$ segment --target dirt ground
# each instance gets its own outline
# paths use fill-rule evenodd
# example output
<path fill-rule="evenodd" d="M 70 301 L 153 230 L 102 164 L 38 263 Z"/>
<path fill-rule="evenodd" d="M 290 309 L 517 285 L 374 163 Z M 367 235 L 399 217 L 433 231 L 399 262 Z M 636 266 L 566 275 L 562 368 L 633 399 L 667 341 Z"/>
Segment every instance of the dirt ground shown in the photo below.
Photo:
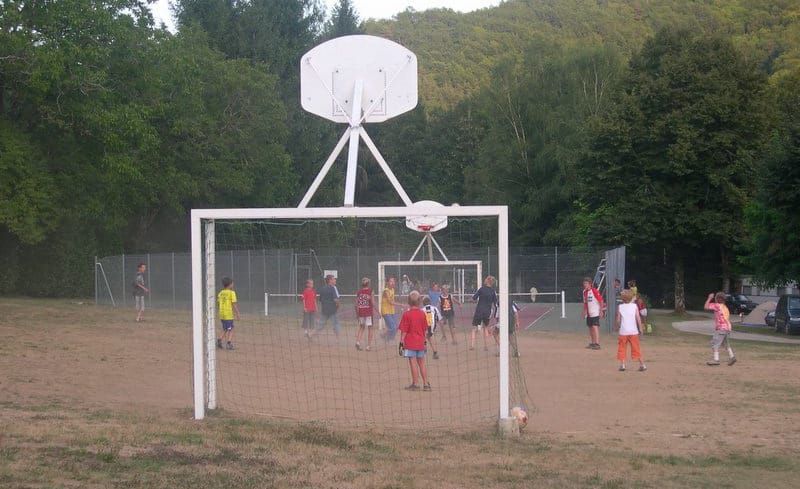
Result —
<path fill-rule="evenodd" d="M 573 333 L 541 332 L 533 328 L 520 336 L 521 364 L 533 404 L 522 438 L 627 453 L 645 453 L 654 456 L 705 457 L 736 453 L 767 457 L 794 454 L 800 443 L 800 347 L 740 342 L 734 345 L 739 361 L 735 366 L 708 367 L 704 364 L 709 353 L 707 337 L 672 331 L 668 326 L 671 318 L 655 319 L 656 333 L 644 338 L 642 346 L 649 370 L 617 372 L 615 338 L 603 335 L 599 352 L 584 348 L 589 336 Z M 61 408 L 65 410 L 110 411 L 159 418 L 184 420 L 191 417 L 191 353 L 189 313 L 150 310 L 143 323 L 133 322 L 134 312 L 65 301 L 42 301 L 3 298 L 0 302 L 0 371 L 0 406 L 30 409 Z M 387 389 L 400 391 L 406 371 L 401 362 L 388 373 Z M 9 432 L 16 410 L 0 409 L 0 427 Z M 481 360 L 463 344 L 462 354 L 478 361 L 497 362 L 492 354 Z M 489 435 L 495 426 L 490 421 L 472 428 Z M 254 374 L 242 385 L 268 381 L 259 374 Z M 396 352 L 372 352 L 376 360 L 385 353 L 397 362 Z M 255 350 L 249 356 L 256 359 L 265 352 Z M 0 466 L 4 440 L 0 431 Z M 452 457 L 458 458 L 458 447 L 442 449 L 454 451 Z M 275 384 L 276 397 L 284 388 Z"/>
<path fill-rule="evenodd" d="M 615 339 L 604 334 L 600 351 L 584 349 L 589 337 L 579 334 L 529 330 L 520 335 L 521 364 L 532 399 L 530 422 L 517 441 L 500 442 L 494 437 L 492 416 L 471 423 L 469 430 L 432 429 L 409 439 L 391 425 L 347 428 L 345 422 L 322 427 L 301 416 L 300 422 L 242 414 L 265 402 L 321 404 L 314 399 L 343 397 L 334 389 L 306 399 L 292 399 L 279 384 L 263 387 L 283 375 L 268 375 L 262 356 L 276 351 L 254 341 L 249 353 L 244 327 L 235 352 L 220 351 L 220 375 L 232 367 L 251 371 L 219 392 L 223 410 L 198 423 L 192 416 L 190 324 L 187 312 L 150 311 L 144 323 L 134 323 L 132 311 L 59 301 L 0 299 L 0 369 L 0 487 L 172 487 L 251 488 L 272 487 L 390 488 L 429 487 L 722 487 L 793 487 L 800 469 L 795 457 L 800 441 L 800 346 L 735 342 L 739 362 L 734 366 L 707 367 L 708 337 L 673 331 L 670 316 L 655 318 L 656 332 L 642 340 L 649 370 L 617 372 Z M 408 375 L 393 346 L 370 353 L 368 371 L 384 363 L 393 367 L 377 372 L 379 390 L 371 396 L 388 406 L 430 395 L 426 409 L 443 410 L 447 364 L 478 371 L 497 361 L 492 352 L 468 351 L 462 337 L 457 348 L 443 348 L 432 393 L 406 393 L 401 390 Z M 340 347 L 344 358 L 369 354 L 353 349 L 350 328 L 339 338 L 326 334 L 299 357 L 312 358 Z M 334 410 L 346 418 L 354 407 L 344 404 Z M 408 460 L 422 468 L 420 473 L 408 473 Z M 366 372 L 356 368 L 347 374 L 361 379 Z M 283 372 L 298 370 L 298 365 L 289 365 Z M 495 393 L 484 405 L 494 405 Z M 325 392 L 325 384 L 311 387 Z"/>

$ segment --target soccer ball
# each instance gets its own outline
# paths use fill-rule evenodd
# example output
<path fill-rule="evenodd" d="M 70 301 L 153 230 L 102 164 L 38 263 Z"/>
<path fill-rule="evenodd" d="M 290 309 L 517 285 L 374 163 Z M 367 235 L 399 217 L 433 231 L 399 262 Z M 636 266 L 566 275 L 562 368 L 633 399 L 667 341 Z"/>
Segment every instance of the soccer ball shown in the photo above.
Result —
<path fill-rule="evenodd" d="M 528 420 L 528 416 L 525 410 L 522 407 L 516 406 L 510 410 L 512 416 L 517 418 L 519 428 L 522 429 L 527 425 Z"/>

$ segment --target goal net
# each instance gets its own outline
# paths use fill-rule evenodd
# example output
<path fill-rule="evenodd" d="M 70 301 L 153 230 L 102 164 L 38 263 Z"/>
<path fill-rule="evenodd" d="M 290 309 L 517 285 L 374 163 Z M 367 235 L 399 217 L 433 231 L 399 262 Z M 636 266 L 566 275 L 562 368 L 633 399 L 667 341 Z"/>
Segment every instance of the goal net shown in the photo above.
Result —
<path fill-rule="evenodd" d="M 408 260 L 423 235 L 407 228 L 404 221 L 410 212 L 425 212 L 406 208 L 364 208 L 195 210 L 192 214 L 192 236 L 195 418 L 203 418 L 207 409 L 221 408 L 236 413 L 380 428 L 415 426 L 465 428 L 507 417 L 511 406 L 531 407 L 515 348 L 506 331 L 509 319 L 508 262 L 505 207 L 443 207 L 449 215 L 449 225 L 434 235 L 439 245 L 447 252 L 448 261 L 423 255 L 414 260 Z M 441 324 L 427 345 L 425 360 L 432 391 L 410 391 L 403 389 L 411 383 L 409 361 L 398 354 L 399 334 L 392 339 L 383 321 L 382 296 L 392 278 L 396 317 L 399 321 L 408 304 L 403 275 L 408 277 L 409 287 L 434 297 L 446 284 L 457 301 L 453 331 Z M 497 319 L 499 342 L 480 331 L 471 350 L 472 294 L 487 275 L 497 276 L 500 307 Z M 222 333 L 218 298 L 223 278 L 231 278 L 242 320 L 235 320 L 230 350 L 225 336 L 220 346 L 217 341 Z M 364 278 L 369 279 L 374 307 L 372 328 L 359 329 L 355 299 Z M 338 307 L 332 315 L 320 301 L 326 277 L 334 276 Z M 316 312 L 313 325 L 304 324 L 304 290 L 311 279 Z"/>

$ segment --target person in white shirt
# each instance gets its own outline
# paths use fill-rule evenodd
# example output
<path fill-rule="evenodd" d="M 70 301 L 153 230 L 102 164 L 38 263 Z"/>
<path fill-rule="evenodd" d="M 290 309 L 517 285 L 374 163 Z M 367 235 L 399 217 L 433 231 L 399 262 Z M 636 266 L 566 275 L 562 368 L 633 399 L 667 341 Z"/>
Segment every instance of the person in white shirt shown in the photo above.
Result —
<path fill-rule="evenodd" d="M 631 359 L 640 361 L 639 371 L 643 372 L 647 370 L 641 351 L 639 337 L 639 333 L 642 323 L 637 304 L 633 302 L 634 294 L 630 289 L 625 289 L 620 294 L 623 303 L 618 306 L 616 315 L 615 328 L 619 335 L 617 357 L 619 361 L 619 371 L 625 371 L 626 367 L 627 345 L 630 344 L 631 354 Z"/>

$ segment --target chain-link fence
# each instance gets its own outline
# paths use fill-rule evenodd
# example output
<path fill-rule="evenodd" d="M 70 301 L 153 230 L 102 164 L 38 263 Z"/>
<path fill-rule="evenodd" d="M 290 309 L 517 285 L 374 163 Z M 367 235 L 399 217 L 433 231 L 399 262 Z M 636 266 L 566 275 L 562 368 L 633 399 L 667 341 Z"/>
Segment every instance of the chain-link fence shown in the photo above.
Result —
<path fill-rule="evenodd" d="M 262 310 L 265 294 L 293 294 L 302 291 L 306 278 L 314 278 L 319 286 L 326 271 L 335 271 L 338 277 L 338 287 L 342 293 L 352 293 L 358 289 L 360 276 L 377 277 L 377 262 L 391 260 L 405 260 L 409 257 L 393 251 L 387 252 L 377 249 L 351 248 L 326 250 L 266 249 L 216 251 L 216 277 L 228 276 L 234 279 L 238 298 L 242 309 L 251 312 Z M 533 287 L 540 293 L 565 291 L 567 302 L 581 302 L 581 284 L 584 277 L 593 277 L 597 283 L 598 268 L 604 265 L 605 277 L 602 289 L 609 289 L 613 296 L 613 282 L 616 277 L 624 284 L 625 248 L 610 250 L 595 248 L 551 248 L 511 248 L 510 253 L 510 293 L 529 293 Z M 186 309 L 191 308 L 191 253 L 156 253 L 139 255 L 116 255 L 97 259 L 95 263 L 95 299 L 98 304 L 127 306 L 133 303 L 133 283 L 138 265 L 146 264 L 145 281 L 149 289 L 148 306 L 159 308 Z M 448 252 L 448 258 L 462 260 L 482 260 L 484 275 L 497 274 L 497 249 L 487 248 L 482 250 Z"/>

